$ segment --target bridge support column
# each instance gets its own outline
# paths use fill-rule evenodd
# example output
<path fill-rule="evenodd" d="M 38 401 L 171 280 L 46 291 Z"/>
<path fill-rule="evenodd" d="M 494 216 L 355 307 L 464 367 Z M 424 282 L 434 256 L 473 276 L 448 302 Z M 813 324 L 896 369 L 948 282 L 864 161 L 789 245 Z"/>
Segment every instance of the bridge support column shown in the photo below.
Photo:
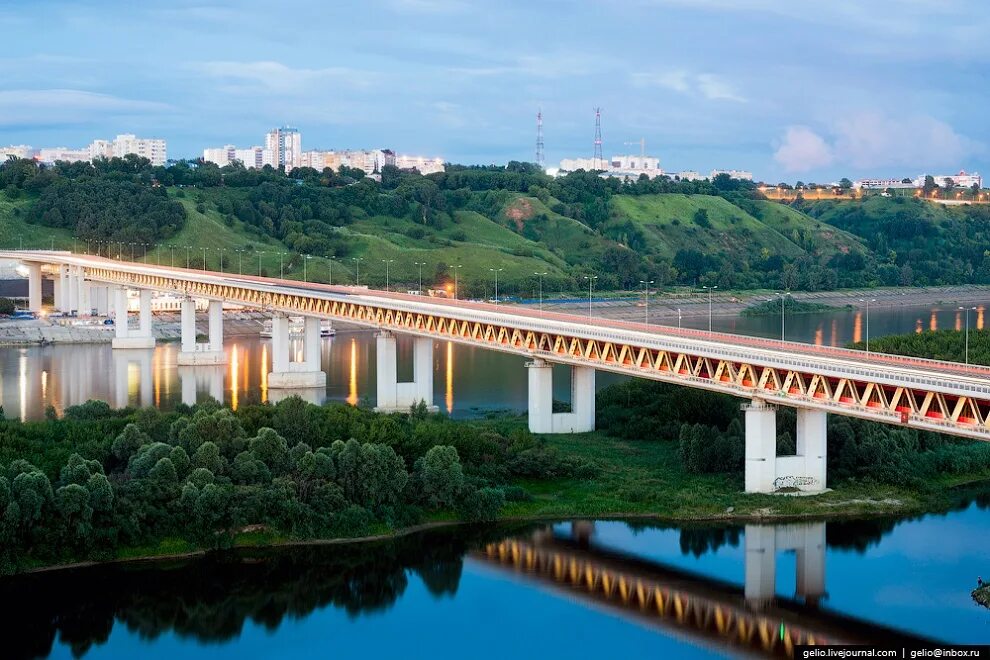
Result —
<path fill-rule="evenodd" d="M 42 279 L 41 264 L 33 263 L 25 263 L 28 273 L 28 310 L 37 314 L 42 310 Z"/>
<path fill-rule="evenodd" d="M 84 316 L 88 316 L 92 315 L 93 308 L 92 304 L 90 283 L 85 280 L 84 270 L 80 268 L 77 273 L 78 293 L 78 303 L 77 314 Z"/>
<path fill-rule="evenodd" d="M 181 304 L 181 350 L 176 361 L 180 365 L 216 365 L 226 363 L 226 356 L 223 349 L 223 328 L 222 301 L 210 301 L 208 315 L 208 342 L 204 343 L 197 342 L 195 301 L 190 298 L 184 298 Z"/>
<path fill-rule="evenodd" d="M 822 492 L 826 486 L 826 463 L 827 415 L 824 411 L 802 408 L 797 408 L 796 441 L 796 456 L 776 456 L 776 409 L 760 400 L 753 400 L 751 404 L 744 406 L 746 430 L 745 465 L 745 491 L 753 493 L 771 493 L 783 488 L 795 488 L 804 492 Z"/>
<path fill-rule="evenodd" d="M 154 348 L 155 340 L 152 334 L 151 290 L 141 290 L 139 300 L 139 327 L 136 331 L 130 329 L 128 319 L 128 303 L 127 288 L 119 287 L 114 290 L 115 337 L 112 342 L 112 349 L 141 349 Z"/>
<path fill-rule="evenodd" d="M 595 369 L 588 367 L 572 367 L 571 384 L 571 403 L 572 411 L 568 413 L 553 413 L 553 385 L 552 366 L 544 360 L 535 359 L 527 364 L 529 389 L 528 400 L 529 430 L 534 433 L 576 433 L 593 431 L 595 427 Z"/>
<path fill-rule="evenodd" d="M 59 272 L 57 279 L 53 281 L 53 306 L 55 311 L 63 313 L 67 311 L 67 306 L 65 297 L 67 292 L 67 278 L 64 266 L 58 266 Z"/>
<path fill-rule="evenodd" d="M 268 388 L 273 389 L 309 389 L 326 387 L 326 374 L 321 369 L 321 357 L 320 318 L 305 317 L 303 345 L 303 360 L 292 362 L 290 354 L 290 334 L 288 317 L 279 314 L 272 319 L 272 371 L 268 376 Z"/>
<path fill-rule="evenodd" d="M 825 594 L 825 554 L 826 550 L 825 523 L 820 522 L 811 524 L 765 525 L 745 525 L 745 598 L 750 607 L 762 608 L 774 599 L 776 590 L 776 555 L 778 551 L 794 551 L 796 555 L 796 595 L 810 604 L 816 604 Z"/>
<path fill-rule="evenodd" d="M 67 295 L 68 313 L 75 314 L 79 314 L 79 285 L 76 268 L 69 266 L 67 276 L 68 291 Z"/>
<path fill-rule="evenodd" d="M 105 317 L 109 316 L 111 302 L 110 300 L 111 296 L 109 287 L 105 286 L 91 286 L 91 293 L 94 307 L 98 316 Z"/>
<path fill-rule="evenodd" d="M 375 410 L 382 412 L 409 412 L 412 406 L 424 401 L 431 412 L 437 411 L 438 407 L 433 404 L 433 339 L 417 337 L 414 341 L 413 366 L 413 380 L 409 382 L 398 382 L 398 376 L 396 339 L 393 333 L 386 331 L 376 333 L 377 404 Z"/>

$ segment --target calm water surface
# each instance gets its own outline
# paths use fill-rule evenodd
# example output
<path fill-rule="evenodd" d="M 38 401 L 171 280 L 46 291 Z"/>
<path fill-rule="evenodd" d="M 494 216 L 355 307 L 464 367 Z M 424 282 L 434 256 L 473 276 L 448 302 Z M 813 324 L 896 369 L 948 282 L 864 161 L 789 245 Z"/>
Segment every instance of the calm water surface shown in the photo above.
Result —
<path fill-rule="evenodd" d="M 370 330 L 341 330 L 335 338 L 323 340 L 323 365 L 329 379 L 326 391 L 269 391 L 266 381 L 271 365 L 270 341 L 253 336 L 227 338 L 228 365 L 221 367 L 177 367 L 178 343 L 160 344 L 155 350 L 113 352 L 108 345 L 83 345 L 18 348 L 0 348 L 0 403 L 7 415 L 28 419 L 40 419 L 49 405 L 61 412 L 65 407 L 98 398 L 117 406 L 153 405 L 165 408 L 211 396 L 235 407 L 247 401 L 268 401 L 296 393 L 314 402 L 330 400 L 373 403 L 375 394 L 375 338 Z M 490 410 L 525 410 L 527 397 L 527 377 L 523 357 L 438 341 L 434 353 L 434 404 L 456 417 L 476 416 Z M 786 339 L 836 346 L 866 339 L 865 313 L 861 310 L 842 310 L 830 313 L 794 315 L 785 319 Z M 884 308 L 870 310 L 870 332 L 873 336 L 943 328 L 963 329 L 964 317 L 955 305 Z M 768 337 L 780 337 L 779 316 L 755 317 L 715 317 L 714 330 Z M 412 378 L 411 338 L 399 336 L 399 379 Z M 559 366 L 555 379 L 555 398 L 566 401 L 569 397 L 569 377 L 567 368 Z M 621 380 L 622 376 L 598 371 L 597 384 L 601 387 Z M 707 328 L 707 317 L 684 318 L 684 327 Z M 971 328 L 983 328 L 983 310 L 971 313 Z M 295 342 L 292 350 L 302 351 L 302 342 Z"/>
<path fill-rule="evenodd" d="M 703 617 L 676 618 L 672 606 L 662 615 L 653 604 L 624 603 L 616 582 L 606 597 L 602 572 L 660 589 L 669 600 L 675 590 L 688 613 L 721 610 L 748 621 L 771 623 L 774 633 L 809 631 L 820 638 L 909 643 L 925 640 L 976 644 L 990 640 L 990 614 L 969 599 L 977 574 L 988 573 L 985 548 L 990 546 L 990 514 L 984 503 L 970 502 L 951 513 L 912 520 L 815 523 L 801 525 L 675 528 L 624 522 L 574 522 L 427 533 L 386 543 L 221 554 L 197 560 L 87 569 L 14 578 L 0 582 L 0 599 L 18 605 L 5 613 L 4 657 L 171 658 L 369 657 L 460 658 L 713 657 L 780 654 L 779 635 L 769 648 L 761 642 L 741 646 Z M 771 561 L 776 580 L 762 581 L 747 556 L 755 553 Z M 581 567 L 577 581 L 567 575 L 570 564 Z"/>

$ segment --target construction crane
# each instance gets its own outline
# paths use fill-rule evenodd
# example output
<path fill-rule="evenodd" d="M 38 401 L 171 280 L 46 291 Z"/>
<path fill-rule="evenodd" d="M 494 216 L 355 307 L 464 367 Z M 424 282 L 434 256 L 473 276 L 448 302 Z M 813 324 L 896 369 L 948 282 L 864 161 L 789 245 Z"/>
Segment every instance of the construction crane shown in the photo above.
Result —
<path fill-rule="evenodd" d="M 640 145 L 640 153 L 641 157 L 645 157 L 645 138 L 641 138 L 639 141 L 631 142 L 624 142 L 623 144 L 626 146 L 631 146 Z"/>

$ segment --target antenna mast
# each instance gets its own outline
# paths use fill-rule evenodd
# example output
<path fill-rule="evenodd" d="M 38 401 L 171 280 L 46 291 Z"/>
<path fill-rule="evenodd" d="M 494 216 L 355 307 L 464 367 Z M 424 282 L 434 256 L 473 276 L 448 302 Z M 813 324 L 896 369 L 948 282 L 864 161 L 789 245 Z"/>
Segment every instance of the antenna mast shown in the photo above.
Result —
<path fill-rule="evenodd" d="M 536 158 L 536 162 L 540 169 L 545 169 L 545 157 L 544 148 L 543 127 L 542 110 L 539 108 L 537 116 Z"/>
<path fill-rule="evenodd" d="M 593 161 L 594 169 L 599 170 L 603 170 L 602 142 L 601 129 L 601 111 L 600 107 L 596 107 L 595 111 L 596 115 L 595 128 L 594 151 L 594 159 Z"/>

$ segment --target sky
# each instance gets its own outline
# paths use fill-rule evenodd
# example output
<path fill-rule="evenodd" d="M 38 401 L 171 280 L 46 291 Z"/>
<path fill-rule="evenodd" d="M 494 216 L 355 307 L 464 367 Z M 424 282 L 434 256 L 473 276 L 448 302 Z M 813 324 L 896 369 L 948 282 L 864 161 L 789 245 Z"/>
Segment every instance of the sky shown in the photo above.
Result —
<path fill-rule="evenodd" d="M 843 176 L 912 177 L 924 172 L 990 171 L 990 123 L 986 119 L 990 88 L 990 15 L 982 0 L 397 0 L 170 0 L 166 3 L 111 0 L 5 0 L 0 3 L 0 30 L 6 46 L 0 54 L 0 144 L 77 147 L 124 132 L 167 139 L 170 158 L 201 156 L 203 147 L 259 144 L 268 129 L 287 124 L 301 129 L 304 149 L 381 148 L 478 164 L 535 159 L 536 112 L 542 108 L 547 163 L 593 155 L 594 109 L 601 106 L 604 156 L 638 152 L 640 138 L 667 171 L 747 168 L 763 181 L 833 181 Z"/>

